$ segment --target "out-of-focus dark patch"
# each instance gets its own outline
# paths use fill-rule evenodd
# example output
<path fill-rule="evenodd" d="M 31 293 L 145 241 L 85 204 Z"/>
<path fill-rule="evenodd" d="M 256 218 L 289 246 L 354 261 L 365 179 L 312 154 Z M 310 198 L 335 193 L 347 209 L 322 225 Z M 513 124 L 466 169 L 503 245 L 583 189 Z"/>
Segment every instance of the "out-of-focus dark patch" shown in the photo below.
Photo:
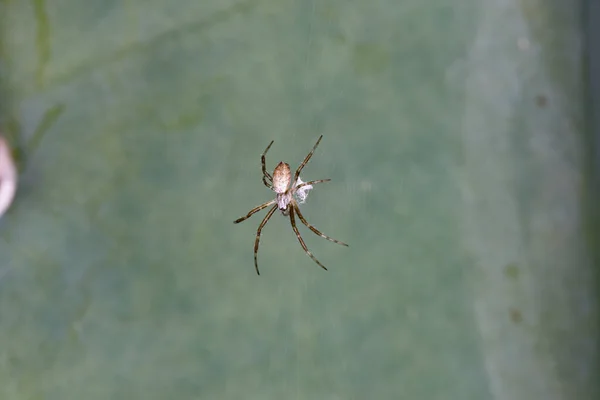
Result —
<path fill-rule="evenodd" d="M 513 323 L 518 324 L 522 322 L 523 320 L 523 316 L 521 312 L 518 309 L 514 308 L 510 308 L 509 311 L 510 318 Z"/>
<path fill-rule="evenodd" d="M 535 97 L 535 101 L 536 105 L 540 108 L 544 108 L 546 107 L 548 103 L 548 98 L 544 95 L 540 94 Z"/>
<path fill-rule="evenodd" d="M 504 273 L 506 277 L 514 281 L 517 281 L 519 277 L 519 268 L 517 264 L 513 263 L 506 265 L 505 270 L 504 268 Z"/>

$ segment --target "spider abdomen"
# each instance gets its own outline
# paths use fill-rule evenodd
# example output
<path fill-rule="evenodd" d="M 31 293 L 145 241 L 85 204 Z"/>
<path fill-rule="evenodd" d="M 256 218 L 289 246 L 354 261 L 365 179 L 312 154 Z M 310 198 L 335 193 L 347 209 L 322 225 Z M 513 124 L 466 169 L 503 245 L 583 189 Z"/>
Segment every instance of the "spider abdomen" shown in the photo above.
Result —
<path fill-rule="evenodd" d="M 281 194 L 286 192 L 289 187 L 291 179 L 291 172 L 289 164 L 282 162 L 280 162 L 276 167 L 273 173 L 273 189 L 276 193 Z"/>

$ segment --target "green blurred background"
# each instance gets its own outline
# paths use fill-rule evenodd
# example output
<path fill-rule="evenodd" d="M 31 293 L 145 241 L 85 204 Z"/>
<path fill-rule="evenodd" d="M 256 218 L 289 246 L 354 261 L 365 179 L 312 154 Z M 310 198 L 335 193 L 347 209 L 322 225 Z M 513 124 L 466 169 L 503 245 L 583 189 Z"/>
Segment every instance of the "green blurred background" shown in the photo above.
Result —
<path fill-rule="evenodd" d="M 597 276 L 594 267 L 594 227 L 589 224 L 590 197 L 582 57 L 581 6 L 576 2 L 530 0 L 392 1 L 242 0 L 176 1 L 154 0 L 96 1 L 0 0 L 0 127 L 13 146 L 21 171 L 19 191 L 12 208 L 0 221 L 0 399 L 593 399 L 599 391 Z M 304 254 L 285 218 L 276 214 L 263 233 L 259 256 L 260 278 L 254 272 L 252 252 L 255 231 L 264 212 L 237 226 L 232 221 L 274 195 L 261 184 L 260 153 L 274 139 L 267 161 L 270 171 L 280 159 L 296 167 L 322 133 L 324 139 L 301 177 L 333 180 L 314 189 L 302 209 L 306 218 L 325 233 L 350 244 L 349 249 L 334 245 L 300 227 L 310 249 L 330 270 L 324 272 Z"/>

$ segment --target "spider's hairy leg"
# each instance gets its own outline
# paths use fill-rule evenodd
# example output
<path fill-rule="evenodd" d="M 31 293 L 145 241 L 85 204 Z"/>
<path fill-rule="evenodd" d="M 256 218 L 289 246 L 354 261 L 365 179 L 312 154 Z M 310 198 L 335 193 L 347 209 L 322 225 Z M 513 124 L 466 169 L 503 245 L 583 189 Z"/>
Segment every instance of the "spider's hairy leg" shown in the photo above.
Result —
<path fill-rule="evenodd" d="M 275 141 L 271 141 L 261 156 L 261 164 L 263 176 L 262 178 L 264 185 L 271 189 L 272 189 L 272 176 L 267 172 L 266 167 L 266 154 L 274 142 Z"/>
<path fill-rule="evenodd" d="M 300 211 L 300 210 L 296 202 L 294 201 L 292 205 L 292 206 L 297 214 L 302 223 L 306 226 L 313 232 L 321 237 L 330 241 L 344 246 L 349 247 L 348 244 L 332 238 L 324 234 L 317 229 L 306 221 L 306 220 Z"/>
<path fill-rule="evenodd" d="M 272 216 L 278 207 L 276 205 L 270 209 L 259 226 L 257 230 L 255 241 L 254 250 L 254 258 L 255 268 L 258 275 L 260 275 L 257 262 L 257 255 L 259 246 L 260 238 L 261 233 L 263 228 Z"/>
<path fill-rule="evenodd" d="M 250 217 L 257 212 L 260 211 L 269 206 L 276 203 L 276 199 L 269 201 L 258 206 L 249 211 L 247 215 L 243 217 L 241 217 L 234 221 L 234 225 L 235 224 L 242 222 Z"/>
<path fill-rule="evenodd" d="M 294 212 L 298 208 L 294 207 L 290 207 L 290 213 L 289 211 L 290 221 L 293 229 L 303 249 L 308 256 L 322 268 L 327 271 L 327 268 L 317 260 L 315 256 L 309 251 L 297 228 L 295 221 Z"/>
<path fill-rule="evenodd" d="M 315 180 L 301 183 L 301 184 L 298 185 L 293 189 L 297 190 L 303 187 L 320 183 L 329 182 L 332 180 L 330 179 L 321 179 L 319 180 Z"/>
<path fill-rule="evenodd" d="M 268 177 L 264 175 L 262 177 L 263 184 L 267 187 L 272 190 L 272 184 L 268 181 Z"/>
<path fill-rule="evenodd" d="M 319 144 L 323 136 L 322 134 L 317 141 L 313 148 L 310 152 L 305 158 L 304 160 L 298 168 L 295 173 L 294 178 L 292 182 L 297 182 L 299 176 L 302 170 L 312 156 L 315 150 Z"/>

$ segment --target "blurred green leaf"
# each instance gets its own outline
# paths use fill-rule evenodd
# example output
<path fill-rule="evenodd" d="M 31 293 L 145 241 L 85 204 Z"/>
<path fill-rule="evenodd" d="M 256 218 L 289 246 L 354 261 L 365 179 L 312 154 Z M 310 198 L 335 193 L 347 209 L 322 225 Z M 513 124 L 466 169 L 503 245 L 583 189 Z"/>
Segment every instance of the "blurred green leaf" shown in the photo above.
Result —
<path fill-rule="evenodd" d="M 158 0 L 102 2 L 0 0 L 0 127 L 15 149 L 22 174 L 15 204 L 0 221 L 0 393 L 1 399 L 242 399 L 592 399 L 598 395 L 598 304 L 592 259 L 585 230 L 586 144 L 583 128 L 579 7 L 555 1 L 367 2 L 232 1 L 168 2 Z M 261 184 L 260 153 L 274 139 L 267 161 L 270 170 L 282 159 L 296 167 L 321 133 L 325 137 L 301 178 L 333 180 L 312 191 L 302 212 L 322 232 L 351 244 L 344 249 L 301 230 L 310 249 L 330 270 L 322 271 L 303 252 L 285 218 L 277 214 L 264 230 L 259 255 L 261 277 L 255 276 L 252 254 L 255 231 L 263 213 L 237 226 L 232 221 L 274 195 Z"/>

